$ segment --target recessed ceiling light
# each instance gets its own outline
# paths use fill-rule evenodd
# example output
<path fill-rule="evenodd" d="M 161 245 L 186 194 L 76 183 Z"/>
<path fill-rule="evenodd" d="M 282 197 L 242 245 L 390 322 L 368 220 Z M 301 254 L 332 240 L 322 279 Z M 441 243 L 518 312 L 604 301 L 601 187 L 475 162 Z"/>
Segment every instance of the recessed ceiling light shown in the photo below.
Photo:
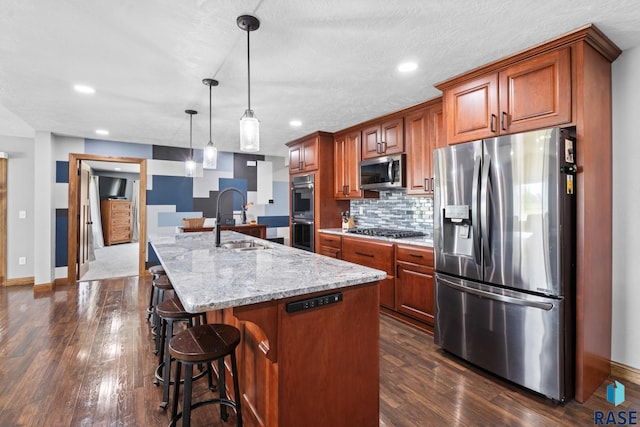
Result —
<path fill-rule="evenodd" d="M 95 134 L 104 135 L 109 135 L 109 131 L 107 131 L 109 130 L 99 129 L 95 131 L 97 133 Z"/>
<path fill-rule="evenodd" d="M 75 91 L 86 94 L 93 94 L 96 92 L 94 88 L 89 86 L 83 85 L 75 85 L 74 88 Z"/>
<path fill-rule="evenodd" d="M 398 65 L 398 71 L 403 72 L 410 72 L 416 70 L 418 67 L 417 63 L 413 62 L 406 62 Z"/>
<path fill-rule="evenodd" d="M 289 124 L 293 127 L 298 127 L 302 126 L 302 122 L 299 120 L 291 120 Z"/>

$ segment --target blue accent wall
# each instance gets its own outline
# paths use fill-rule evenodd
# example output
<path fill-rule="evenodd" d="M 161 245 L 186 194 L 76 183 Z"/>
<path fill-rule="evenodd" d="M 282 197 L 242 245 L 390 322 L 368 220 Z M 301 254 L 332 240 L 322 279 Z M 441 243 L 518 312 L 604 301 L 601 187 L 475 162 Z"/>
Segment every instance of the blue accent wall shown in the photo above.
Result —
<path fill-rule="evenodd" d="M 56 183 L 68 183 L 69 177 L 69 162 L 67 161 L 56 161 Z"/>
<path fill-rule="evenodd" d="M 257 154 L 219 152 L 217 167 L 215 171 L 207 171 L 200 177 L 189 178 L 182 175 L 183 161 L 190 150 L 179 147 L 170 147 L 95 139 L 84 139 L 84 153 L 105 156 L 147 159 L 148 185 L 146 192 L 146 202 L 148 206 L 157 206 L 147 211 L 147 231 L 155 235 L 173 232 L 173 227 L 181 224 L 182 218 L 204 216 L 212 219 L 217 215 L 215 203 L 220 192 L 228 188 L 237 188 L 245 195 L 245 201 L 248 195 L 255 199 L 257 195 L 257 166 L 247 166 L 247 161 L 263 161 L 265 156 Z M 273 203 L 255 207 L 252 215 L 257 215 L 258 222 L 271 228 L 278 227 L 288 227 L 289 193 L 288 182 L 273 182 Z M 55 262 L 57 268 L 67 266 L 68 209 L 56 209 L 55 229 L 56 233 Z M 231 219 L 232 213 L 242 210 L 242 198 L 236 193 L 232 193 L 221 199 L 221 210 L 225 219 Z M 70 166 L 68 161 L 57 161 L 55 165 L 56 183 L 68 184 L 69 170 Z M 149 244 L 147 254 L 148 265 L 158 264 L 158 258 Z M 203 149 L 193 149 L 196 162 L 201 162 Z M 200 197 L 194 197 L 194 182 L 196 183 L 195 190 Z"/>
<path fill-rule="evenodd" d="M 222 191 L 229 188 L 235 188 L 239 190 L 244 193 L 245 201 L 247 198 L 247 179 L 239 179 L 219 178 L 219 190 Z M 242 198 L 237 192 L 232 192 L 233 198 L 232 197 L 233 203 L 232 209 L 236 211 L 242 209 Z M 231 195 L 227 193 L 221 201 L 221 206 L 224 201 L 224 206 L 227 206 L 227 201 L 231 199 Z"/>
<path fill-rule="evenodd" d="M 289 216 L 258 216 L 257 219 L 258 224 L 265 224 L 268 228 L 275 227 L 289 227 Z"/>
<path fill-rule="evenodd" d="M 55 267 L 62 267 L 67 266 L 68 239 L 68 209 L 56 209 L 55 233 L 56 237 L 55 248 Z"/>
<path fill-rule="evenodd" d="M 171 176 L 153 175 L 152 190 L 147 190 L 147 205 L 175 205 L 177 212 L 185 211 L 188 212 L 193 212 L 193 179 L 187 177 Z"/>

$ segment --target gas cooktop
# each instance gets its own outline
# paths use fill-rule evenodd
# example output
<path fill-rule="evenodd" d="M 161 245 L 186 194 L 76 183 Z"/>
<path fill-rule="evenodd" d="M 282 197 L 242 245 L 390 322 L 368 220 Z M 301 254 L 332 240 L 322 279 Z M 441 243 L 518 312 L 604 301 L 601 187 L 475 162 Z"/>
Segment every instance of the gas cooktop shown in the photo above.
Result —
<path fill-rule="evenodd" d="M 396 238 L 419 237 L 426 235 L 423 233 L 418 231 L 408 230 L 393 229 L 381 228 L 356 228 L 348 230 L 349 234 L 350 233 L 362 235 Z"/>

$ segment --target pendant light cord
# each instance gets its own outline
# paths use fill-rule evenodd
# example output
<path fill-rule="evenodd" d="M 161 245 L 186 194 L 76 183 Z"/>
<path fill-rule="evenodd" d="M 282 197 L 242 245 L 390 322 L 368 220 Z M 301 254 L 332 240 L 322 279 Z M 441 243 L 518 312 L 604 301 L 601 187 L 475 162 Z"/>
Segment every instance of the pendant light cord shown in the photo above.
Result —
<path fill-rule="evenodd" d="M 211 138 L 212 132 L 212 123 L 211 125 L 212 119 L 212 83 L 210 83 L 209 86 L 209 112 L 209 133 L 210 141 L 208 142 L 212 142 L 212 136 Z"/>
<path fill-rule="evenodd" d="M 192 122 L 193 114 L 190 114 L 190 160 L 193 160 L 193 156 L 192 139 Z"/>
<path fill-rule="evenodd" d="M 251 105 L 250 84 L 250 30 L 247 30 L 247 53 L 248 73 L 248 110 L 251 110 Z"/>

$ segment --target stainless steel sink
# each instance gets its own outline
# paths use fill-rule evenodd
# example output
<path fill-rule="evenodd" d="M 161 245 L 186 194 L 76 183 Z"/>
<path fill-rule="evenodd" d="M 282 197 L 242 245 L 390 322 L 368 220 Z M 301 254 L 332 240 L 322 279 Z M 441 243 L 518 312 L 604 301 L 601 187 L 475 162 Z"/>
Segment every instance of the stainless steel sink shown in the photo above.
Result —
<path fill-rule="evenodd" d="M 266 246 L 254 240 L 243 240 L 241 241 L 234 241 L 221 244 L 221 247 L 232 250 L 251 250 L 266 249 Z"/>

